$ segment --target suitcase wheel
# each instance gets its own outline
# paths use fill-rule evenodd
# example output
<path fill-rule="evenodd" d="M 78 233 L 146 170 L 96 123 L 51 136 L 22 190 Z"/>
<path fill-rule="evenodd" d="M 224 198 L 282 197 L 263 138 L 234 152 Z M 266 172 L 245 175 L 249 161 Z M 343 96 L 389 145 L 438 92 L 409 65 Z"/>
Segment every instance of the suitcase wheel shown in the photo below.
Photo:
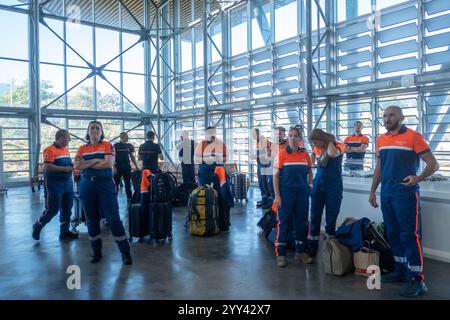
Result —
<path fill-rule="evenodd" d="M 143 238 L 139 238 L 138 241 L 138 243 L 142 243 L 143 242 Z"/>
<path fill-rule="evenodd" d="M 172 235 L 168 235 L 170 236 L 168 237 L 171 242 L 173 238 Z"/>
<path fill-rule="evenodd" d="M 133 238 L 131 236 L 129 239 L 130 242 L 133 242 Z"/>

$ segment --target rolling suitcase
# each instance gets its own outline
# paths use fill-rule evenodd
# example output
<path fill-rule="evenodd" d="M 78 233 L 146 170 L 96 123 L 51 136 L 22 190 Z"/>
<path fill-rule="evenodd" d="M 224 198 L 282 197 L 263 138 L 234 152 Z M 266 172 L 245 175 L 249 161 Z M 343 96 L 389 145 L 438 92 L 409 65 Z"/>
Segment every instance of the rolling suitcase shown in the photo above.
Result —
<path fill-rule="evenodd" d="M 154 239 L 163 241 L 167 238 L 172 241 L 172 206 L 170 202 L 153 202 L 149 204 L 149 226 L 150 240 Z"/>
<path fill-rule="evenodd" d="M 143 238 L 150 235 L 149 230 L 149 219 L 148 214 L 144 213 L 141 209 L 141 204 L 132 204 L 128 207 L 129 223 L 129 237 L 130 243 L 134 237 L 139 238 L 139 242 L 142 242 Z"/>
<path fill-rule="evenodd" d="M 86 219 L 84 211 L 79 194 L 76 191 L 74 194 L 74 213 L 71 219 L 71 223 L 72 229 L 73 232 L 77 232 L 77 228 L 81 223 L 85 223 Z"/>
<path fill-rule="evenodd" d="M 247 193 L 250 185 L 248 176 L 246 174 L 237 172 L 232 174 L 231 177 L 232 192 L 233 196 L 236 200 L 247 200 Z"/>

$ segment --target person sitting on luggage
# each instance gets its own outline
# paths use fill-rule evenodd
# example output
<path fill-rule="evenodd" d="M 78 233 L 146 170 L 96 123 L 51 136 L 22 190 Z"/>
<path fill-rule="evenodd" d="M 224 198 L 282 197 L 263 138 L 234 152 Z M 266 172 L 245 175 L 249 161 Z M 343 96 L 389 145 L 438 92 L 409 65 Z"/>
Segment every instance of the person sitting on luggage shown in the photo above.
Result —
<path fill-rule="evenodd" d="M 377 160 L 370 192 L 369 201 L 374 208 L 378 207 L 376 191 L 381 182 L 380 204 L 387 235 L 387 239 L 392 251 L 395 262 L 395 270 L 391 273 L 381 276 L 381 282 L 390 282 L 405 283 L 399 294 L 406 297 L 414 297 L 425 293 L 429 290 L 425 284 L 424 269 L 424 260 L 422 244 L 421 227 L 420 183 L 439 169 L 439 165 L 428 144 L 420 133 L 406 127 L 403 123 L 405 118 L 402 109 L 394 105 L 384 109 L 383 120 L 387 132 L 378 136 L 376 152 Z M 421 159 L 426 163 L 421 174 L 417 174 Z"/>
<path fill-rule="evenodd" d="M 262 198 L 262 200 L 257 203 L 257 207 L 261 207 L 264 209 L 270 208 L 273 201 L 273 195 L 270 190 L 269 185 L 269 176 L 271 175 L 270 168 L 270 157 L 269 157 L 271 145 L 270 141 L 259 132 L 261 131 L 257 128 L 254 128 L 252 132 L 252 136 L 256 143 L 256 153 L 252 156 L 252 160 L 257 160 L 257 173 L 258 183 Z"/>
<path fill-rule="evenodd" d="M 114 175 L 114 178 L 117 190 L 118 190 L 121 182 L 122 176 L 124 181 L 126 193 L 128 201 L 131 201 L 132 196 L 131 185 L 131 171 L 130 158 L 134 165 L 136 171 L 138 167 L 134 154 L 135 149 L 133 145 L 128 142 L 128 135 L 126 132 L 122 132 L 119 137 L 121 141 L 114 144 L 115 154 L 116 152 L 115 165 L 116 171 Z"/>
<path fill-rule="evenodd" d="M 346 161 L 344 167 L 344 169 L 352 171 L 353 170 L 364 170 L 363 166 L 364 162 L 365 152 L 368 147 L 369 143 L 369 138 L 362 134 L 363 124 L 361 121 L 356 121 L 354 124 L 354 134 L 348 137 L 344 140 L 346 157 Z"/>
<path fill-rule="evenodd" d="M 308 246 L 308 253 L 313 257 L 316 255 L 320 236 L 320 228 L 324 206 L 326 209 L 326 223 L 325 230 L 327 237 L 334 236 L 336 227 L 336 222 L 340 209 L 341 203 L 343 196 L 342 167 L 342 161 L 345 145 L 337 141 L 333 135 L 327 133 L 320 129 L 313 129 L 309 136 L 309 140 L 314 146 L 311 160 L 314 166 L 317 157 L 318 161 L 317 170 L 313 183 L 311 198 L 311 213 Z"/>
<path fill-rule="evenodd" d="M 271 159 L 270 166 L 270 174 L 268 177 L 268 183 L 270 191 L 270 192 L 274 197 L 275 195 L 273 183 L 273 174 L 274 170 L 273 165 L 274 165 L 274 161 L 279 152 L 280 151 L 285 149 L 288 144 L 288 142 L 286 138 L 286 130 L 283 126 L 279 126 L 275 128 L 274 133 L 274 143 L 271 144 L 271 148 L 269 154 Z M 262 204 L 258 203 L 257 202 L 257 206 L 262 206 Z"/>
<path fill-rule="evenodd" d="M 217 166 L 223 166 L 226 161 L 227 151 L 225 144 L 220 140 L 216 138 L 216 127 L 208 127 L 205 132 L 205 140 L 198 144 L 195 150 L 194 159 L 194 163 L 198 165 L 198 177 L 199 185 L 211 184 L 212 182 L 214 171 Z"/>
<path fill-rule="evenodd" d="M 153 131 L 149 131 L 146 136 L 148 140 L 140 146 L 138 153 L 138 157 L 142 162 L 142 169 L 147 169 L 151 170 L 151 172 L 156 174 L 160 172 L 158 165 L 158 157 L 162 162 L 164 159 L 160 145 L 154 142 L 155 138 L 155 134 Z"/>
<path fill-rule="evenodd" d="M 181 160 L 182 174 L 182 178 L 184 183 L 195 183 L 195 169 L 194 158 L 195 144 L 194 140 L 191 140 L 188 131 L 183 131 L 180 138 L 180 142 L 177 144 L 176 149 L 179 150 L 179 159 Z"/>
<path fill-rule="evenodd" d="M 312 173 L 310 156 L 307 151 L 299 146 L 301 138 L 301 133 L 298 128 L 292 127 L 289 131 L 288 138 L 289 144 L 285 150 L 279 151 L 274 164 L 274 184 L 275 194 L 274 205 L 276 205 L 278 218 L 277 233 L 275 244 L 275 251 L 277 258 L 277 263 L 279 267 L 284 267 L 287 265 L 286 254 L 286 249 L 288 232 L 290 228 L 289 223 L 293 220 L 294 226 L 296 258 L 303 263 L 312 263 L 312 259 L 306 252 L 306 245 L 308 230 L 308 220 L 310 189 L 312 182 Z"/>
<path fill-rule="evenodd" d="M 122 255 L 122 260 L 125 265 L 133 264 L 130 252 L 130 247 L 124 227 L 119 215 L 119 210 L 117 196 L 117 192 L 112 175 L 112 169 L 115 158 L 114 148 L 110 142 L 104 141 L 104 131 L 101 123 L 97 121 L 91 121 L 88 126 L 86 137 L 88 143 L 79 147 L 76 154 L 75 161 L 75 168 L 81 170 L 81 180 L 79 186 L 79 192 L 82 204 L 86 215 L 88 232 L 93 252 L 91 263 L 96 263 L 100 261 L 102 257 L 102 246 L 100 222 L 103 215 L 105 219 Z"/>
<path fill-rule="evenodd" d="M 55 135 L 55 142 L 43 151 L 44 167 L 44 180 L 45 210 L 33 225 L 32 237 L 36 240 L 40 240 L 40 234 L 43 227 L 60 211 L 60 230 L 59 237 L 61 240 L 78 238 L 78 234 L 73 233 L 69 230 L 71 213 L 73 202 L 73 185 L 72 176 L 73 166 L 67 146 L 70 140 L 70 136 L 68 131 L 64 129 L 59 129 Z"/>

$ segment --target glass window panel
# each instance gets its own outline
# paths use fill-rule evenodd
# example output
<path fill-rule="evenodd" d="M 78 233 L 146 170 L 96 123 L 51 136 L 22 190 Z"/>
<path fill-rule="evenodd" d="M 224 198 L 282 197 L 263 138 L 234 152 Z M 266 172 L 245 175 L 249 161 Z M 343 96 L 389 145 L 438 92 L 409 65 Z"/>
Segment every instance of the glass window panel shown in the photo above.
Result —
<path fill-rule="evenodd" d="M 143 42 L 138 43 L 134 45 L 139 39 L 139 36 L 125 33 L 123 33 L 122 38 L 122 50 L 124 51 L 132 47 L 131 49 L 126 52 L 122 55 L 123 61 L 123 72 L 130 72 L 139 73 L 143 74 L 145 70 L 144 67 L 144 55 Z"/>
<path fill-rule="evenodd" d="M 201 28 L 196 26 L 195 31 L 195 67 L 197 68 L 203 66 L 203 56 L 204 58 L 203 51 L 203 32 Z"/>
<path fill-rule="evenodd" d="M 21 62 L 5 60 L 0 59 L 0 105 L 11 106 L 28 107 L 28 94 L 29 90 L 28 85 L 28 62 Z"/>
<path fill-rule="evenodd" d="M 144 86 L 145 88 L 144 81 L 144 76 L 138 75 L 127 74 L 123 74 L 123 94 L 134 104 L 144 112 L 144 103 L 145 99 Z M 131 103 L 124 98 L 123 102 L 124 106 L 124 112 L 139 112 Z"/>
<path fill-rule="evenodd" d="M 182 35 L 181 46 L 181 68 L 182 72 L 187 71 L 192 69 L 192 39 L 191 34 L 192 33 L 188 32 Z"/>
<path fill-rule="evenodd" d="M 66 41 L 75 51 L 67 47 L 67 63 L 70 65 L 87 66 L 85 62 L 75 53 L 76 52 L 88 62 L 91 63 L 93 62 L 93 54 L 92 27 L 87 26 L 74 23 L 66 23 Z"/>
<path fill-rule="evenodd" d="M 53 33 L 44 25 L 40 24 L 39 38 L 40 56 L 40 61 L 43 62 L 59 63 L 62 64 L 64 63 L 64 43 Z M 44 19 L 50 28 L 62 38 L 63 38 L 63 22 L 57 21 L 50 19 Z"/>
<path fill-rule="evenodd" d="M 293 37 L 297 34 L 297 19 L 298 13 L 296 0 L 282 0 L 278 1 L 275 1 L 275 40 L 276 42 L 284 40 Z"/>
<path fill-rule="evenodd" d="M 45 106 L 51 102 L 56 98 L 64 93 L 64 67 L 44 64 L 41 63 L 40 67 L 41 87 L 41 106 Z M 64 96 L 63 96 L 49 106 L 49 108 L 64 108 Z"/>
<path fill-rule="evenodd" d="M 339 22 L 351 19 L 355 17 L 370 13 L 371 11 L 371 0 L 355 0 L 351 1 L 345 0 L 337 0 L 338 18 Z"/>
<path fill-rule="evenodd" d="M 245 7 L 231 12 L 231 44 L 232 56 L 242 53 L 247 51 L 247 12 Z"/>
<path fill-rule="evenodd" d="M 115 72 L 103 72 L 105 77 L 113 86 L 110 85 L 107 81 L 98 76 L 96 77 L 97 110 L 117 112 L 121 112 L 120 99 L 120 94 L 113 88 L 114 87 L 120 90 L 120 74 Z"/>
<path fill-rule="evenodd" d="M 96 65 L 101 66 L 108 62 L 119 54 L 119 33 L 114 31 L 107 30 L 99 28 L 96 28 L 95 33 L 96 31 Z M 105 68 L 109 70 L 120 70 L 120 60 L 118 56 L 117 58 L 108 64 Z"/>
<path fill-rule="evenodd" d="M 67 94 L 68 108 L 71 109 L 90 110 L 94 110 L 93 99 L 93 78 L 88 78 L 81 83 L 72 90 Z M 84 78 L 91 72 L 87 69 L 73 68 L 68 67 L 67 72 L 68 88 L 70 88 Z"/>
<path fill-rule="evenodd" d="M 12 58 L 28 60 L 28 19 L 27 15 L 8 11 L 0 10 L 0 27 L 1 33 L 0 56 Z"/>
<path fill-rule="evenodd" d="M 214 44 L 211 43 L 211 58 L 212 62 L 219 61 L 223 58 L 221 57 L 222 51 L 222 42 L 221 23 L 219 22 L 216 23 L 215 22 L 211 28 L 211 37 L 214 42 Z"/>
<path fill-rule="evenodd" d="M 260 0 L 251 2 L 252 10 L 252 49 L 260 48 L 269 44 L 270 42 L 271 27 L 270 24 L 270 11 L 271 1 L 265 0 Z"/>

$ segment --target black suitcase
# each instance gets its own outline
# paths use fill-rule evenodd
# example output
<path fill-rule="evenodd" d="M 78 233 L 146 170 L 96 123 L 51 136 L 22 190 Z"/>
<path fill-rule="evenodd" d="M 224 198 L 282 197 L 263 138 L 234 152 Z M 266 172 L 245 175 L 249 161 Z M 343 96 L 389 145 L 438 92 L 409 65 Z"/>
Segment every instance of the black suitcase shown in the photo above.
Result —
<path fill-rule="evenodd" d="M 233 197 L 237 200 L 247 200 L 247 193 L 250 185 L 248 176 L 246 174 L 237 172 L 232 174 L 231 177 L 232 193 Z"/>
<path fill-rule="evenodd" d="M 142 242 L 143 238 L 150 235 L 149 230 L 149 218 L 148 213 L 143 212 L 141 209 L 141 204 L 130 204 L 128 208 L 129 224 L 129 237 L 130 243 L 134 237 L 139 238 L 139 242 Z"/>
<path fill-rule="evenodd" d="M 172 241 L 172 206 L 170 202 L 151 202 L 149 205 L 149 227 L 150 239 L 163 240 L 167 238 Z"/>

